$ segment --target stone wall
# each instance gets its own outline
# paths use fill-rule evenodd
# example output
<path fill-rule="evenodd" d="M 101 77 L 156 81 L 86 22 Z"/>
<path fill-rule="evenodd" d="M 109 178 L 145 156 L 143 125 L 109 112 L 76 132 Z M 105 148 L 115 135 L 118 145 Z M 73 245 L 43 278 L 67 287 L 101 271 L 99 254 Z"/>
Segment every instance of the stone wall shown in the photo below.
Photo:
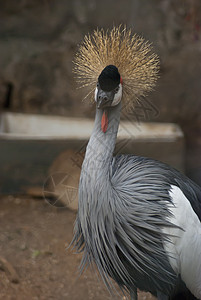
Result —
<path fill-rule="evenodd" d="M 76 89 L 76 85 L 71 71 L 72 67 L 72 60 L 78 44 L 82 39 L 83 35 L 97 27 L 111 28 L 113 24 L 117 25 L 123 23 L 152 42 L 155 50 L 159 54 L 161 61 L 161 75 L 154 93 L 150 94 L 150 99 L 158 109 L 159 113 L 156 121 L 171 121 L 179 123 L 184 130 L 187 137 L 187 166 L 189 170 L 201 165 L 201 120 L 200 115 L 201 107 L 201 0 L 127 0 L 121 1 L 107 0 L 21 0 L 17 1 L 7 0 L 1 2 L 0 19 L 0 108 L 16 111 L 65 115 L 88 116 L 93 116 L 92 108 L 80 101 L 83 96 L 83 92 Z M 195 179 L 199 182 L 200 171 L 196 171 L 199 178 Z M 193 149 L 197 149 L 195 154 Z"/>

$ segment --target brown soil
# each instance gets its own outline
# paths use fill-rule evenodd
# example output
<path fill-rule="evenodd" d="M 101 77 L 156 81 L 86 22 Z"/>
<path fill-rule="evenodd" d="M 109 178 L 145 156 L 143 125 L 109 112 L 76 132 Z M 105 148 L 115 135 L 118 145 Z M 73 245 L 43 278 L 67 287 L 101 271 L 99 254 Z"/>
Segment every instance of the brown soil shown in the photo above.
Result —
<path fill-rule="evenodd" d="M 118 295 L 114 297 L 110 295 L 102 283 L 92 271 L 88 270 L 80 277 L 78 277 L 77 269 L 81 258 L 79 254 L 74 254 L 66 248 L 71 240 L 76 213 L 66 209 L 53 207 L 44 201 L 26 197 L 19 197 L 8 196 L 0 198 L 0 299 L 9 299 L 18 300 L 31 299 L 35 300 L 40 299 L 69 299 L 73 300 L 84 299 L 126 299 L 125 297 Z M 139 293 L 139 299 L 156 299 L 145 293 Z"/>

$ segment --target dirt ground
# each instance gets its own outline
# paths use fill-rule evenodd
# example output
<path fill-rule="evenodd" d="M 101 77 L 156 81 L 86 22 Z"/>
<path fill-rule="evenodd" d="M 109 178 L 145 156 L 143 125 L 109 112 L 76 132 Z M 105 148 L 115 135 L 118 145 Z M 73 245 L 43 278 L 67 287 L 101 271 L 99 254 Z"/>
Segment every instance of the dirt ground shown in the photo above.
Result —
<path fill-rule="evenodd" d="M 127 299 L 120 295 L 110 296 L 103 284 L 92 271 L 88 270 L 80 277 L 78 277 L 77 269 L 81 258 L 81 256 L 65 250 L 71 240 L 76 213 L 66 208 L 56 208 L 47 203 L 45 200 L 25 197 L 4 196 L 0 198 L 0 299 L 26 300 L 31 299 L 35 300 L 40 299 L 69 299 L 73 300 L 84 299 Z M 139 299 L 155 299 L 150 294 L 139 292 Z"/>

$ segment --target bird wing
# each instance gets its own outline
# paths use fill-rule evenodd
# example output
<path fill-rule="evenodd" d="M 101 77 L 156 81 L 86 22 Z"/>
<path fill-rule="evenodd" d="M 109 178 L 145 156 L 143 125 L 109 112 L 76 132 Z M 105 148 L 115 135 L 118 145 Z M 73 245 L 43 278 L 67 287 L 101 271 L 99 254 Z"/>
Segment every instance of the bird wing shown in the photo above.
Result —
<path fill-rule="evenodd" d="M 201 273 L 200 254 L 201 256 L 200 243 L 201 229 L 199 221 L 201 220 L 201 188 L 181 173 L 167 165 L 158 161 L 147 158 L 128 155 L 119 155 L 113 159 L 111 167 L 111 183 L 116 193 L 116 215 L 119 220 L 119 224 L 115 224 L 117 229 L 116 235 L 119 245 L 121 255 L 126 261 L 128 269 L 132 269 L 135 260 L 136 269 L 143 269 L 144 274 L 149 274 L 152 278 L 154 282 L 152 282 L 159 291 L 161 289 L 168 294 L 168 288 L 175 286 L 174 276 L 180 274 L 187 286 L 195 295 L 200 296 L 200 279 Z M 146 276 L 136 284 L 142 290 L 149 285 Z M 190 261 L 192 266 L 191 275 L 189 276 L 186 270 L 190 270 Z M 192 263 L 191 251 L 194 251 L 193 261 L 194 267 Z M 146 284 L 141 286 L 143 279 Z M 191 227 L 192 221 L 195 226 Z"/>
<path fill-rule="evenodd" d="M 155 167 L 154 161 L 140 157 L 128 155 L 121 155 L 114 158 L 111 165 L 111 172 L 110 176 L 111 185 L 114 191 L 113 196 L 115 199 L 115 235 L 117 243 L 117 251 L 123 264 L 130 274 L 131 278 L 135 278 L 137 287 L 142 290 L 148 290 L 152 292 L 159 290 L 163 290 L 167 295 L 174 287 L 177 276 L 170 265 L 163 243 L 170 239 L 162 230 L 163 227 L 175 226 L 168 221 L 169 214 L 168 205 L 172 200 L 169 194 L 170 184 L 165 182 L 165 170 L 163 173 Z M 130 284 L 125 282 L 123 284 L 128 286 Z"/>
<path fill-rule="evenodd" d="M 198 217 L 201 222 L 201 187 L 199 186 L 187 177 L 172 167 L 166 164 L 156 160 L 144 157 L 140 157 L 131 155 L 119 155 L 113 158 L 111 174 L 112 182 L 115 186 L 118 185 L 122 188 L 125 182 L 129 184 L 130 192 L 132 189 L 139 190 L 145 188 L 147 192 L 149 191 L 153 193 L 158 192 L 159 185 L 163 194 L 161 200 L 168 195 L 172 185 L 179 187 L 186 197 L 190 203 L 194 211 Z M 171 199 L 167 200 L 171 202 Z"/>

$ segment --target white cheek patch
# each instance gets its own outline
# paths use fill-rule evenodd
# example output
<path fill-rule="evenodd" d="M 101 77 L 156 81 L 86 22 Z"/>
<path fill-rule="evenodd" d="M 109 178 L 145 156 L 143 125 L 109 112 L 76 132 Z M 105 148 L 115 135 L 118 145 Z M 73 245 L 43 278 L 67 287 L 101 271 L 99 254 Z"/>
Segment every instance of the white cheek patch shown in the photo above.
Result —
<path fill-rule="evenodd" d="M 95 94 L 95 102 L 97 102 L 97 96 L 98 90 L 96 86 L 95 92 L 94 96 Z"/>
<path fill-rule="evenodd" d="M 113 103 L 112 101 L 112 106 L 116 106 L 121 100 L 122 96 L 122 85 L 120 82 L 119 86 L 119 90 L 118 91 L 114 96 Z"/>

